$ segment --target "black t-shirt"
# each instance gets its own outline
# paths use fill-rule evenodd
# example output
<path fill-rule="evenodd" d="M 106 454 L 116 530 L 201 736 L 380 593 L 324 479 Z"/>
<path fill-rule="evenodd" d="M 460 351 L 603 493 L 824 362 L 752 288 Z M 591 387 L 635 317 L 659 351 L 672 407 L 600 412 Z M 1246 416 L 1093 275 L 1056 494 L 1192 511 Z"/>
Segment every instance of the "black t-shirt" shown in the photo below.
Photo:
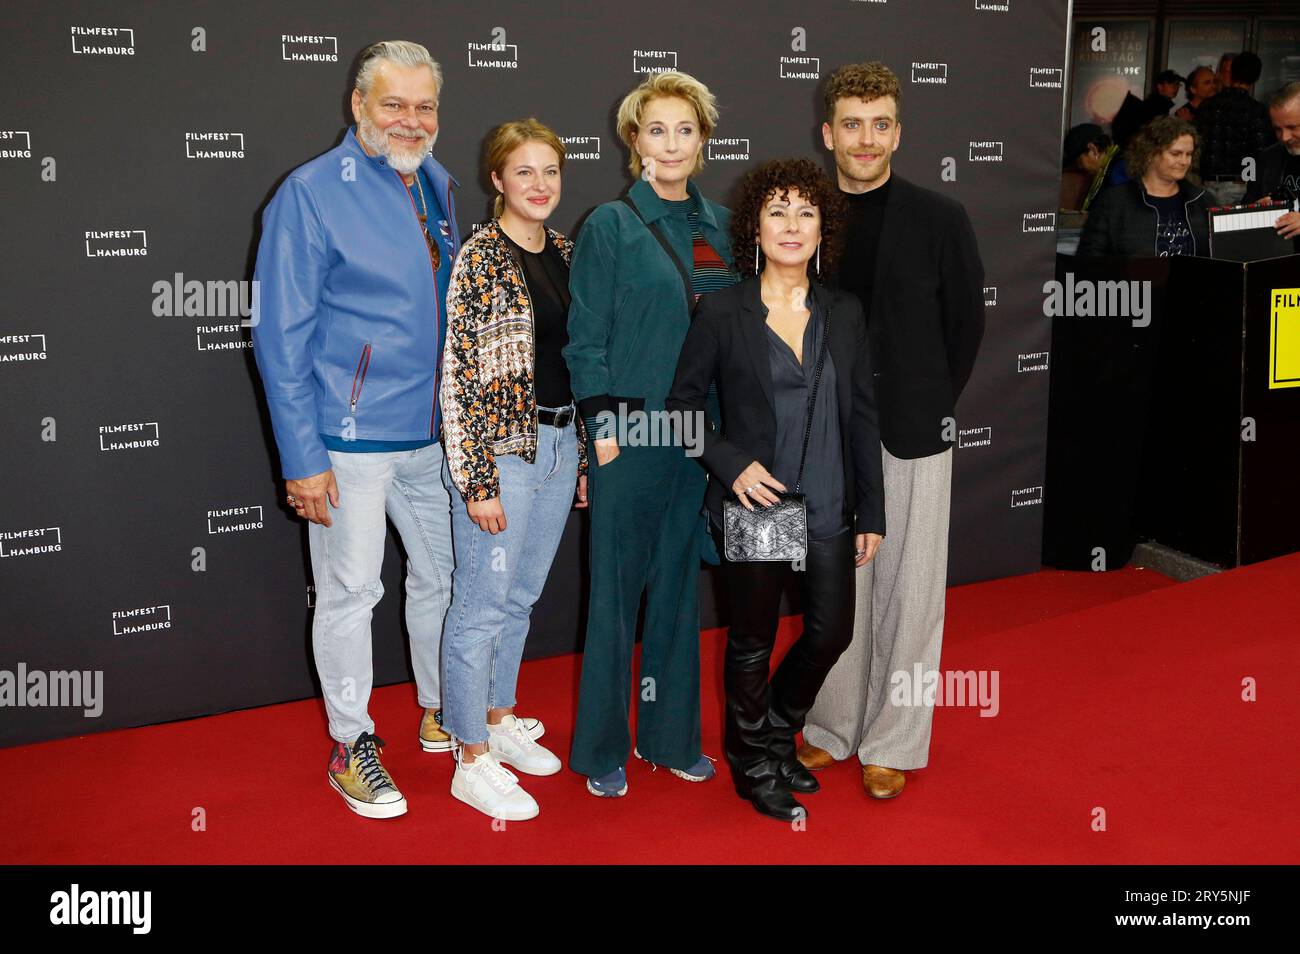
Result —
<path fill-rule="evenodd" d="M 511 245 L 518 260 L 522 261 L 526 286 L 533 312 L 535 361 L 534 366 L 534 387 L 536 404 L 543 407 L 563 408 L 573 401 L 568 369 L 561 352 L 568 342 L 567 329 L 567 313 L 570 300 L 568 288 L 568 267 L 559 251 L 548 238 L 541 252 L 531 252 L 514 242 L 502 228 L 501 233 Z"/>
<path fill-rule="evenodd" d="M 892 182 L 892 178 L 877 188 L 860 194 L 842 193 L 849 204 L 850 219 L 839 267 L 838 283 L 841 288 L 855 293 L 860 299 L 865 317 L 870 318 L 875 269 L 886 202 Z"/>
<path fill-rule="evenodd" d="M 1148 194 L 1147 199 L 1156 209 L 1158 216 L 1158 223 L 1154 253 L 1159 257 L 1180 256 L 1190 256 L 1195 254 L 1194 240 L 1186 214 L 1185 199 L 1179 194 L 1167 197 L 1160 197 Z"/>
<path fill-rule="evenodd" d="M 1294 155 L 1288 154 L 1285 158 L 1282 169 L 1282 173 L 1278 190 L 1285 198 L 1290 199 L 1300 195 L 1300 155 Z"/>

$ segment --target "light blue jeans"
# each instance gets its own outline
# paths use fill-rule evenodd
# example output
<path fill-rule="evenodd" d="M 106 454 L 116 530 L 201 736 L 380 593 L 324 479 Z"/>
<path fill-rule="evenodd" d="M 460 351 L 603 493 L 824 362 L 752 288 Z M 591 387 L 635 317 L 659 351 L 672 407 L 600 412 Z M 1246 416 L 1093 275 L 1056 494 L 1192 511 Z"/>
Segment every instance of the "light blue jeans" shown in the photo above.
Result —
<path fill-rule="evenodd" d="M 328 452 L 340 495 L 339 508 L 330 508 L 332 527 L 309 523 L 309 542 L 316 594 L 312 641 L 332 738 L 351 744 L 362 732 L 375 732 L 367 707 L 373 681 L 371 633 L 372 610 L 384 593 L 380 578 L 387 530 L 386 519 L 391 519 L 407 552 L 405 613 L 419 702 L 423 707 L 438 708 L 441 702 L 439 660 L 444 619 L 449 608 L 453 565 L 449 496 L 443 479 L 444 453 L 440 443 L 414 450 L 376 453 Z"/>
<path fill-rule="evenodd" d="M 487 742 L 486 718 L 488 709 L 513 707 L 519 669 L 534 604 L 542 592 L 573 503 L 578 462 L 575 424 L 557 428 L 540 424 L 535 462 L 530 464 L 514 454 L 495 458 L 500 474 L 500 498 L 506 518 L 506 529 L 494 535 L 482 530 L 469 516 L 466 503 L 454 489 L 449 490 L 455 500 L 452 521 L 456 560 L 452 602 L 443 643 L 444 680 L 443 727 L 462 743 L 473 744 Z"/>

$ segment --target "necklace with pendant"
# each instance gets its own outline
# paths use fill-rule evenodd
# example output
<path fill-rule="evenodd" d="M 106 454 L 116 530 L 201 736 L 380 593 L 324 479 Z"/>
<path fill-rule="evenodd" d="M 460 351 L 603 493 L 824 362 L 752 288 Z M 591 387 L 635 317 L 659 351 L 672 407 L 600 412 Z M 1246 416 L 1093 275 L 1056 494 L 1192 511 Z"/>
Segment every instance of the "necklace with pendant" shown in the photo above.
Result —
<path fill-rule="evenodd" d="M 435 272 L 440 266 L 441 256 L 437 240 L 430 232 L 427 222 L 428 218 L 427 207 L 420 180 L 418 169 L 415 175 L 415 182 L 420 199 L 422 212 L 418 216 Z"/>

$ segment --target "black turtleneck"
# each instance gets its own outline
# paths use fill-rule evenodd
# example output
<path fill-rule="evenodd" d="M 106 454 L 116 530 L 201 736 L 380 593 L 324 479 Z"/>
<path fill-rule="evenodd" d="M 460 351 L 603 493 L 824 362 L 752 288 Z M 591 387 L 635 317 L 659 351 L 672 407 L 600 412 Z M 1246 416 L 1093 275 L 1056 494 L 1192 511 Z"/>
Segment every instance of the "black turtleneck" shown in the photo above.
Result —
<path fill-rule="evenodd" d="M 876 260 L 880 242 L 885 206 L 892 182 L 892 177 L 881 186 L 860 194 L 842 193 L 849 204 L 850 214 L 845 243 L 839 265 L 838 282 L 841 288 L 855 293 L 860 299 L 865 317 L 870 320 Z"/>

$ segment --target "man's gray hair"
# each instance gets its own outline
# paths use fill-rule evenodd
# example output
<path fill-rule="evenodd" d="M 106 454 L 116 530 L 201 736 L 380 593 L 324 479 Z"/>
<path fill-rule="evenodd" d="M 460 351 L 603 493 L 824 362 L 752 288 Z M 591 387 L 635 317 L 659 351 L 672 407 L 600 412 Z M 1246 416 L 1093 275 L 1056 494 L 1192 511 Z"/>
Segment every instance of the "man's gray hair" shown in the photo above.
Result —
<path fill-rule="evenodd" d="M 375 72 L 383 61 L 407 67 L 427 66 L 431 71 L 435 85 L 436 95 L 440 96 L 443 80 L 441 68 L 424 46 L 410 41 L 398 40 L 377 42 L 368 47 L 361 55 L 355 81 L 355 85 L 363 97 L 368 95 L 372 85 Z"/>
<path fill-rule="evenodd" d="M 1300 81 L 1294 81 L 1284 86 L 1275 93 L 1270 99 L 1268 105 L 1271 108 L 1280 108 L 1300 97 Z"/>

